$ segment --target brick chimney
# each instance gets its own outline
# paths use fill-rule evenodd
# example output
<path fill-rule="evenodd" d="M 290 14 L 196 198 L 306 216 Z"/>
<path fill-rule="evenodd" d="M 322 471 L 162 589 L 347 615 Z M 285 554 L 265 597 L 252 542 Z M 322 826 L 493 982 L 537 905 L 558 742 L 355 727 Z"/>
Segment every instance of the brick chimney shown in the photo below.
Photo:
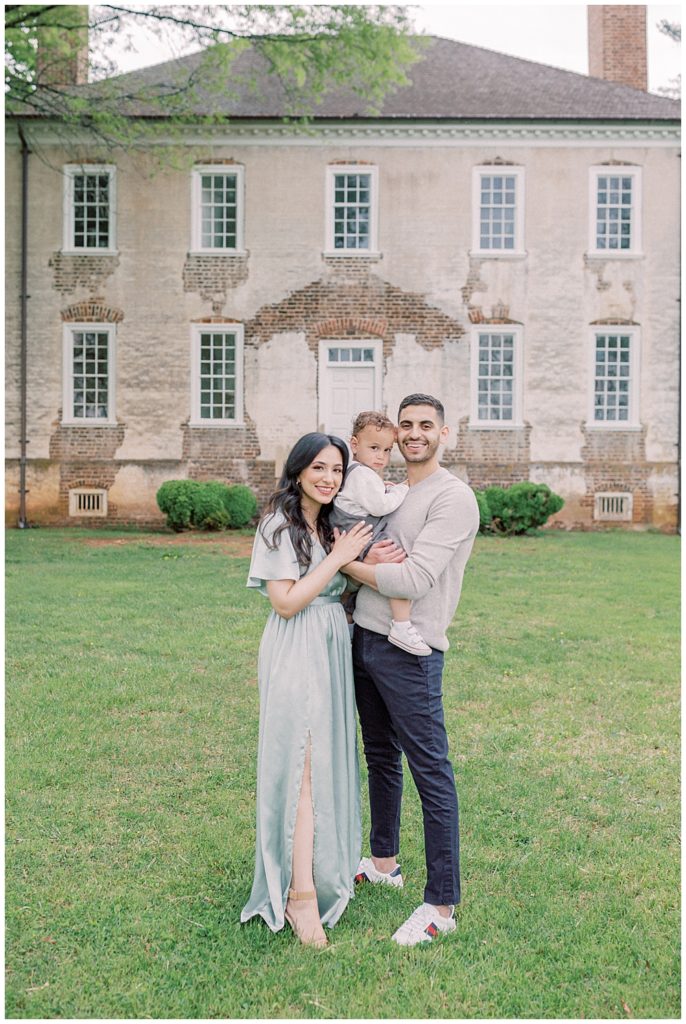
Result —
<path fill-rule="evenodd" d="M 595 77 L 647 91 L 647 58 L 646 7 L 642 5 L 588 5 L 588 23 L 589 74 Z"/>
<path fill-rule="evenodd" d="M 38 30 L 38 43 L 36 57 L 36 74 L 38 82 L 43 85 L 56 86 L 86 84 L 88 79 L 88 21 L 89 7 L 82 5 L 64 5 L 55 7 L 43 21 Z"/>

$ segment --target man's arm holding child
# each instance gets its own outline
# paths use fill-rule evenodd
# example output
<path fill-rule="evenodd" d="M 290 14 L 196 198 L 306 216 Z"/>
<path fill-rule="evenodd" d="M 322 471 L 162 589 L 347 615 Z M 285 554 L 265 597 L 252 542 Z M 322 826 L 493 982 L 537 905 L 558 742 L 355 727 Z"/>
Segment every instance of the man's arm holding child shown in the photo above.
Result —
<path fill-rule="evenodd" d="M 418 535 L 407 558 L 401 562 L 380 563 L 375 565 L 356 562 L 345 566 L 343 571 L 359 582 L 372 587 L 387 597 L 417 600 L 425 596 L 434 585 L 462 543 L 472 540 L 478 528 L 478 510 L 475 517 L 475 503 L 472 492 L 452 489 L 437 497 L 432 503 L 426 522 Z"/>

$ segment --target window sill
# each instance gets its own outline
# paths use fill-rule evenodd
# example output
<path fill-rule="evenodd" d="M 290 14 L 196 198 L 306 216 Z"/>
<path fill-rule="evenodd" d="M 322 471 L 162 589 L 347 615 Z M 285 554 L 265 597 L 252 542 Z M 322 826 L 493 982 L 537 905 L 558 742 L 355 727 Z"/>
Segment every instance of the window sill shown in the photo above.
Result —
<path fill-rule="evenodd" d="M 585 258 L 590 259 L 605 260 L 621 259 L 619 260 L 634 259 L 641 259 L 645 258 L 645 253 L 636 251 L 602 250 L 594 250 L 585 253 Z"/>
<path fill-rule="evenodd" d="M 215 248 L 211 249 L 192 249 L 188 251 L 188 256 L 218 256 L 247 257 L 249 254 L 247 250 L 243 249 L 220 249 Z"/>
<path fill-rule="evenodd" d="M 193 429 L 200 428 L 206 429 L 229 428 L 245 428 L 246 424 L 245 421 L 241 421 L 233 420 L 229 421 L 225 420 L 194 420 L 188 421 L 188 426 Z"/>
<path fill-rule="evenodd" d="M 502 421 L 470 421 L 468 425 L 469 430 L 519 430 L 524 429 L 524 423 L 520 421 Z"/>
<path fill-rule="evenodd" d="M 528 257 L 528 251 L 524 250 L 483 250 L 473 249 L 468 252 L 469 257 L 483 259 L 506 259 L 521 260 Z"/>
<path fill-rule="evenodd" d="M 84 249 L 66 249 L 64 248 L 60 250 L 62 255 L 69 256 L 119 256 L 119 249 L 100 249 L 96 248 Z"/>
<path fill-rule="evenodd" d="M 119 425 L 117 421 L 113 419 L 90 418 L 74 419 L 68 419 L 64 418 L 60 421 L 62 426 L 93 427 L 101 428 L 106 427 L 116 427 Z"/>
<path fill-rule="evenodd" d="M 327 250 L 322 252 L 322 258 L 349 258 L 351 257 L 367 259 L 381 259 L 383 254 L 379 251 L 374 251 L 357 249 L 343 250 L 338 249 L 333 251 Z"/>
<path fill-rule="evenodd" d="M 610 422 L 588 422 L 584 425 L 587 431 L 596 431 L 600 433 L 605 432 L 640 432 L 643 428 L 641 424 L 614 421 Z"/>

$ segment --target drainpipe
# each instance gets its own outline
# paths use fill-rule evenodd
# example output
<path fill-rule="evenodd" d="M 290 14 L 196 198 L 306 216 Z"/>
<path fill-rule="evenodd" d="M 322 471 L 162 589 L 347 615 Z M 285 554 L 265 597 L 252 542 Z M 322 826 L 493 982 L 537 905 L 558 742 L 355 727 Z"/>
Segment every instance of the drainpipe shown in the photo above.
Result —
<path fill-rule="evenodd" d="M 681 337 L 681 330 L 679 327 L 678 358 L 678 368 L 677 372 L 678 390 L 678 397 L 677 412 L 678 416 L 677 425 L 677 439 L 676 443 L 677 455 L 677 489 L 676 493 L 677 503 L 677 516 L 676 527 L 677 535 L 681 535 L 681 430 L 682 419 L 681 404 Z M 679 318 L 679 325 L 681 322 L 681 318 Z M 680 306 L 680 299 L 678 303 Z"/>
<path fill-rule="evenodd" d="M 21 247 L 21 282 L 20 305 L 21 338 L 20 357 L 20 470 L 19 493 L 20 498 L 18 528 L 23 529 L 29 525 L 26 516 L 26 490 L 27 416 L 27 301 L 29 297 L 27 290 L 28 222 L 28 165 L 30 152 L 20 124 L 18 130 L 21 143 L 22 167 Z"/>

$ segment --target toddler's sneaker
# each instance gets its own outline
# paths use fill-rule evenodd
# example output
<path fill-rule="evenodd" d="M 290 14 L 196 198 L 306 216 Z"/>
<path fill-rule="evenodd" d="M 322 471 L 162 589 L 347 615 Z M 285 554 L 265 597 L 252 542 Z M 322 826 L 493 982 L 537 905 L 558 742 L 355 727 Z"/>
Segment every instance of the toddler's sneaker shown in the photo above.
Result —
<path fill-rule="evenodd" d="M 392 620 L 390 633 L 388 637 L 389 642 L 409 653 L 421 656 L 427 656 L 431 654 L 431 649 L 424 641 L 414 626 L 410 621 L 403 622 L 399 622 Z"/>
<path fill-rule="evenodd" d="M 396 867 L 392 872 L 388 873 L 381 872 L 377 870 L 371 858 L 362 858 L 355 876 L 355 883 L 370 882 L 377 884 L 385 884 L 399 888 L 403 887 L 403 880 L 400 867 Z"/>
<path fill-rule="evenodd" d="M 392 940 L 403 946 L 413 946 L 420 943 L 432 941 L 437 934 L 455 931 L 456 924 L 453 914 L 454 908 L 451 908 L 451 916 L 446 918 L 441 915 L 435 906 L 425 903 L 415 910 L 406 921 L 392 936 Z"/>

